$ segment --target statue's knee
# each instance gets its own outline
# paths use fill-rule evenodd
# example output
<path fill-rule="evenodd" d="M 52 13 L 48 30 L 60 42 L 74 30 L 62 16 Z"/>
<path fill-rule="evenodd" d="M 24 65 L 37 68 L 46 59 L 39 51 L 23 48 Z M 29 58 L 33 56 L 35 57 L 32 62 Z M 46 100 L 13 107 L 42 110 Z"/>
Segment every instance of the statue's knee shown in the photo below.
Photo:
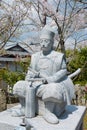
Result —
<path fill-rule="evenodd" d="M 49 84 L 46 88 L 45 86 L 45 89 L 43 93 L 42 98 L 44 101 L 48 101 L 59 102 L 63 102 L 63 98 L 64 100 L 63 95 L 61 91 L 61 87 L 54 83 L 51 83 L 53 84 Z"/>
<path fill-rule="evenodd" d="M 13 94 L 20 96 L 22 96 L 23 94 L 23 97 L 26 93 L 26 86 L 28 86 L 28 82 L 26 81 L 19 81 L 15 84 L 14 85 L 13 90 Z"/>

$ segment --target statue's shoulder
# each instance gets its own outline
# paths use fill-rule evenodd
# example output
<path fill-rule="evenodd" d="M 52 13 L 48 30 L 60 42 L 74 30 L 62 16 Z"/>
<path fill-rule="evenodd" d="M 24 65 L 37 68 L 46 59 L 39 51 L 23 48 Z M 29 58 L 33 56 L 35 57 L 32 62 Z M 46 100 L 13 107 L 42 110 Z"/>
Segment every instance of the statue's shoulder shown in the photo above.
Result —
<path fill-rule="evenodd" d="M 32 57 L 36 57 L 40 55 L 41 53 L 42 52 L 37 52 L 33 54 L 32 53 Z"/>
<path fill-rule="evenodd" d="M 65 55 L 63 53 L 55 51 L 52 52 L 54 56 L 59 57 L 63 57 Z"/>

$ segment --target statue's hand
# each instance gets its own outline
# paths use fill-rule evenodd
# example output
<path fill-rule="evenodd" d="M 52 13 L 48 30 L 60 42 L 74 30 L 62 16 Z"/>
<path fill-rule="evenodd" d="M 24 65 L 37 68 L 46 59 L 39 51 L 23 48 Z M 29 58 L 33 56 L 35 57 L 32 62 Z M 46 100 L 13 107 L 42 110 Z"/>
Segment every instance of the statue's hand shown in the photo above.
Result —
<path fill-rule="evenodd" d="M 43 84 L 48 84 L 47 80 L 45 79 L 43 80 L 42 81 Z"/>
<path fill-rule="evenodd" d="M 39 73 L 39 77 L 42 78 L 44 78 L 42 81 L 43 84 L 47 84 L 48 82 L 47 81 L 47 77 L 49 77 L 45 74 L 41 73 Z"/>
<path fill-rule="evenodd" d="M 41 78 L 47 79 L 45 78 L 48 77 L 46 74 L 40 72 L 39 75 L 40 79 Z"/>
<path fill-rule="evenodd" d="M 40 73 L 38 72 L 35 74 L 33 74 L 33 78 L 39 78 Z"/>
<path fill-rule="evenodd" d="M 29 79 L 32 78 L 38 78 L 39 76 L 39 72 L 35 73 L 30 72 L 29 75 Z M 28 76 L 28 75 L 27 74 L 27 76 Z"/>

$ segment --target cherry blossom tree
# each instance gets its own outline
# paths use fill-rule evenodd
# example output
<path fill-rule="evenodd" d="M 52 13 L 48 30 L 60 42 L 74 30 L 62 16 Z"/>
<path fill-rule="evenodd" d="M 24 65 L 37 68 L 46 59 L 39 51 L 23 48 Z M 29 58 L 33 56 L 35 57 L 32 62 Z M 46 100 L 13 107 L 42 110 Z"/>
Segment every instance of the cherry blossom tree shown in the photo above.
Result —
<path fill-rule="evenodd" d="M 37 2 L 33 2 L 33 6 L 36 10 L 37 12 L 42 26 L 46 25 L 48 21 L 47 22 L 48 18 L 50 19 L 50 23 L 48 23 L 52 26 L 56 26 L 57 27 L 59 43 L 58 45 L 62 46 L 61 47 L 61 49 L 64 53 L 65 51 L 65 46 L 64 48 L 65 40 L 75 32 L 76 32 L 82 28 L 84 28 L 87 18 L 86 20 L 85 18 L 87 11 L 87 3 L 74 0 L 50 0 L 52 1 L 48 0 L 37 0 Z"/>
<path fill-rule="evenodd" d="M 87 13 L 87 2 L 84 0 L 15 0 L 15 1 L 13 0 L 13 2 L 9 7 L 9 4 L 6 4 L 5 0 L 2 0 L 0 8 L 4 11 L 3 15 L 0 17 L 1 25 L 0 35 L 0 39 L 2 39 L 2 43 L 4 43 L 2 47 L 4 46 L 4 45 L 11 37 L 16 36 L 16 37 L 20 35 L 21 34 L 19 33 L 23 33 L 21 28 L 27 26 L 28 32 L 33 31 L 39 31 L 46 25 L 48 25 L 55 29 L 56 33 L 56 35 L 55 37 L 57 41 L 57 45 L 56 49 L 58 49 L 59 46 L 61 50 L 61 51 L 65 53 L 65 41 L 75 33 L 82 29 L 83 29 L 87 28 L 87 17 L 86 19 Z M 77 43 L 76 38 L 75 40 L 75 46 Z M 20 30 L 19 28 L 20 26 Z M 21 29 L 21 32 L 20 31 Z"/>
<path fill-rule="evenodd" d="M 6 1 L 2 0 L 1 2 L 0 9 L 0 13 L 1 11 L 0 16 L 0 43 L 1 41 L 0 45 L 0 49 L 2 49 L 9 40 L 10 42 L 10 38 L 12 37 L 19 36 L 20 32 L 19 27 L 22 27 L 23 22 L 27 15 L 28 11 L 25 7 L 23 10 L 23 6 L 22 1 L 20 5 L 19 4 L 17 1 L 14 1 L 12 0 L 12 3 L 10 4 Z"/>

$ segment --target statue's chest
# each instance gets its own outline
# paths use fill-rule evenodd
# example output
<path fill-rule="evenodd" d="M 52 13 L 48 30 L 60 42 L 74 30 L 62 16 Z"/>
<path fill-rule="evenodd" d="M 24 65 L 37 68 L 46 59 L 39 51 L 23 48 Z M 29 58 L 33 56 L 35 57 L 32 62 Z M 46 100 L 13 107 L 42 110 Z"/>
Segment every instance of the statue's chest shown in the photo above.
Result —
<path fill-rule="evenodd" d="M 53 65 L 54 64 L 53 59 L 52 59 L 49 57 L 40 57 L 37 63 L 37 70 L 39 71 L 43 71 L 47 73 L 47 71 L 50 75 L 52 73 Z"/>

